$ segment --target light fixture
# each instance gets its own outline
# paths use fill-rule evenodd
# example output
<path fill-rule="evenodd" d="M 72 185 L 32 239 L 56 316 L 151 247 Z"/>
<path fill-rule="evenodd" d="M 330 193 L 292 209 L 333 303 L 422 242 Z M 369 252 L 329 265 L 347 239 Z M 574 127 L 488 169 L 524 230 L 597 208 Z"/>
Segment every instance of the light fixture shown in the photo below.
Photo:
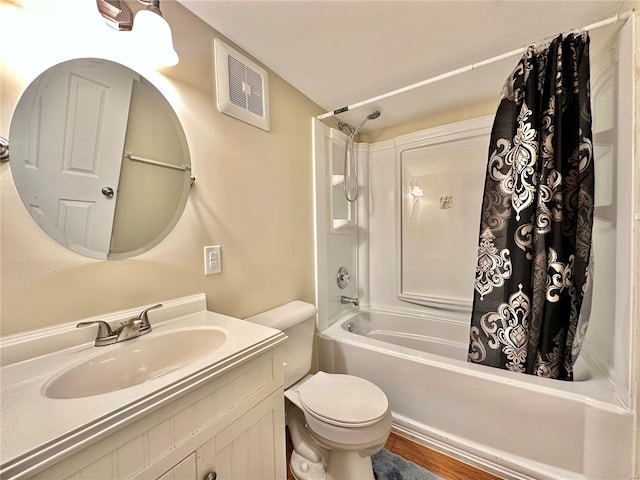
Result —
<path fill-rule="evenodd" d="M 117 30 L 130 31 L 133 24 L 133 16 L 131 11 L 127 5 L 123 1 L 117 0 L 96 0 L 97 6 L 100 13 L 104 18 L 109 26 Z"/>
<path fill-rule="evenodd" d="M 158 66 L 172 66 L 177 64 L 179 60 L 178 56 L 173 46 L 172 33 L 169 25 L 164 19 L 160 10 L 160 0 L 136 0 L 146 7 L 137 12 L 134 19 L 128 6 L 121 0 L 96 0 L 101 15 L 106 19 L 109 26 L 121 31 L 131 31 L 138 45 L 141 49 L 141 53 L 145 60 Z"/>
<path fill-rule="evenodd" d="M 143 44 L 147 46 L 147 53 L 157 65 L 171 66 L 176 65 L 179 60 L 178 56 L 174 49 L 171 30 L 169 25 L 162 16 L 159 6 L 159 0 L 154 0 L 147 2 L 138 1 L 147 5 L 145 9 L 138 12 L 134 18 L 133 32 Z"/>
<path fill-rule="evenodd" d="M 413 182 L 410 186 L 410 195 L 414 197 L 415 198 L 424 196 L 424 194 L 421 186 Z"/>
<path fill-rule="evenodd" d="M 415 182 L 411 182 L 409 186 L 409 194 L 412 199 L 409 215 L 405 218 L 412 219 L 414 214 L 415 208 L 418 203 L 420 198 L 425 196 L 422 188 L 419 184 Z"/>

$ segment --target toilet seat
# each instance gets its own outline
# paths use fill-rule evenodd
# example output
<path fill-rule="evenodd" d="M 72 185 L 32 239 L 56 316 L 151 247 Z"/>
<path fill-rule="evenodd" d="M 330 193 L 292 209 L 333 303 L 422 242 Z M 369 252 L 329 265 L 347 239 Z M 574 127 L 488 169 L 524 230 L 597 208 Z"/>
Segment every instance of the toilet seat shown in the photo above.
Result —
<path fill-rule="evenodd" d="M 387 398 L 383 391 L 374 384 L 364 379 L 350 375 L 336 374 L 328 374 L 324 372 L 318 372 L 312 378 L 300 385 L 298 390 L 300 402 L 307 413 L 322 422 L 341 427 L 365 427 L 375 424 L 388 414 L 389 407 Z"/>

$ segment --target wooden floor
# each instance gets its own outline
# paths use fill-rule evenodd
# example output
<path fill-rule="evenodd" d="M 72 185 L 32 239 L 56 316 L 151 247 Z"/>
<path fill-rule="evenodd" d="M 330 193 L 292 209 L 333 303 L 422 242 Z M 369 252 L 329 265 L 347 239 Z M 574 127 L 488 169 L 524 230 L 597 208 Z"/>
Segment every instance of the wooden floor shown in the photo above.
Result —
<path fill-rule="evenodd" d="M 470 466 L 443 454 L 417 444 L 392 432 L 385 446 L 385 448 L 389 451 L 398 455 L 432 472 L 446 480 L 501 480 L 500 478 Z M 292 448 L 288 433 L 287 435 L 287 464 L 289 464 L 289 460 Z M 295 480 L 289 469 L 287 471 L 287 480 Z M 343 479 L 346 480 L 358 480 L 356 479 Z"/>
<path fill-rule="evenodd" d="M 417 444 L 407 439 L 393 433 L 392 432 L 385 446 L 386 449 L 432 472 L 446 480 L 501 480 L 500 478 L 476 468 L 470 466 L 443 454 Z"/>

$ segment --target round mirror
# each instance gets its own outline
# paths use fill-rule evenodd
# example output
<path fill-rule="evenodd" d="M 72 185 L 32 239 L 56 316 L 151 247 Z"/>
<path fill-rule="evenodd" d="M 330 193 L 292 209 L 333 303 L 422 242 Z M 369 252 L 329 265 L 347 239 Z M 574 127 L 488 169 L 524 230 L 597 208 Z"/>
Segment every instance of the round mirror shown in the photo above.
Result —
<path fill-rule="evenodd" d="M 100 259 L 128 258 L 146 251 L 161 241 L 175 226 L 185 207 L 191 182 L 190 156 L 185 134 L 175 113 L 163 95 L 146 79 L 127 67 L 103 59 L 75 59 L 57 65 L 45 71 L 28 86 L 18 102 L 10 127 L 11 171 L 22 201 L 33 218 L 52 238 L 77 253 Z"/>

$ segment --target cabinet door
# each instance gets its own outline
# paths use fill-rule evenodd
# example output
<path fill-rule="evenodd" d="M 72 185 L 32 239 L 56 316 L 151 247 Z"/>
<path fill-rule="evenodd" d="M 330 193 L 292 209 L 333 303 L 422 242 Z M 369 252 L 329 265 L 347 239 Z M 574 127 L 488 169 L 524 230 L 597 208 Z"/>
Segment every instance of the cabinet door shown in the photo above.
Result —
<path fill-rule="evenodd" d="M 197 449 L 197 461 L 198 479 L 203 479 L 210 471 L 216 471 L 218 479 L 233 480 L 263 480 L 286 479 L 286 473 L 284 419 L 284 408 L 281 394 L 273 394 L 222 430 L 212 439 Z"/>
<path fill-rule="evenodd" d="M 159 480 L 197 480 L 196 461 L 196 455 L 194 452 L 163 475 L 157 479 Z"/>

